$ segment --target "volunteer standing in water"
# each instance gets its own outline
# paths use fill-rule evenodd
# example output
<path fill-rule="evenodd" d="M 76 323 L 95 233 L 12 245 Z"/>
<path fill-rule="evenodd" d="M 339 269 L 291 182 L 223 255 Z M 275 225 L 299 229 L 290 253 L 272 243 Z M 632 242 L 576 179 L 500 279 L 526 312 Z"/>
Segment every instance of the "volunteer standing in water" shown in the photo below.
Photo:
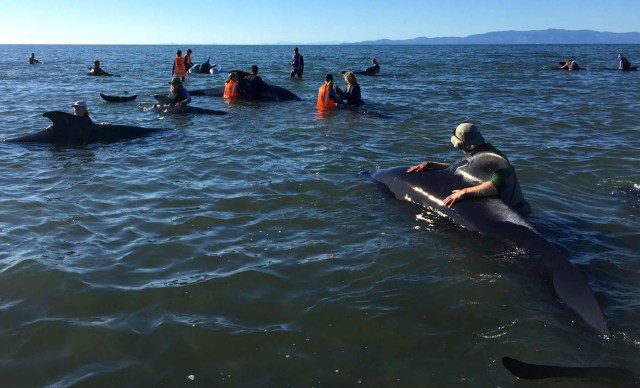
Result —
<path fill-rule="evenodd" d="M 304 61 L 303 57 L 300 53 L 299 55 L 299 50 L 296 46 L 296 48 L 294 48 L 294 54 L 293 54 L 290 62 L 291 66 L 291 72 L 290 77 L 293 78 L 297 75 L 300 79 L 301 78 L 304 70 Z"/>
<path fill-rule="evenodd" d="M 176 54 L 176 55 L 173 60 L 172 75 L 173 78 L 177 78 L 184 82 L 186 78 L 186 71 L 184 63 L 184 60 L 182 56 L 182 51 L 177 49 Z"/>

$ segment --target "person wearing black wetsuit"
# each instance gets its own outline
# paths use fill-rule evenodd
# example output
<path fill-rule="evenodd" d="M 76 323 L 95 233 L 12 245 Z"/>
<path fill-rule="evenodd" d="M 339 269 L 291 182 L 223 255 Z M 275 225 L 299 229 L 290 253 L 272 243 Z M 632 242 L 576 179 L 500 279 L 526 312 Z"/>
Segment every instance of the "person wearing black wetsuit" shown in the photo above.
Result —
<path fill-rule="evenodd" d="M 345 82 L 347 86 L 345 91 L 343 91 L 339 88 L 336 88 L 337 93 L 344 102 L 346 106 L 353 106 L 357 107 L 364 104 L 364 102 L 361 97 L 361 90 L 359 85 L 353 72 L 349 71 L 344 73 L 343 77 Z"/>

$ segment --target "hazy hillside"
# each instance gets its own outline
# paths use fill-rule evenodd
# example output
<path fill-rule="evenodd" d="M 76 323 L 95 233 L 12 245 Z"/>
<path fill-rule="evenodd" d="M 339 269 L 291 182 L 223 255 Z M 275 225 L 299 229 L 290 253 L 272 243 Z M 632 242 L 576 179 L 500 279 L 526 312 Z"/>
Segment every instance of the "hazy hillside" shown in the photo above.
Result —
<path fill-rule="evenodd" d="M 640 32 L 615 33 L 607 32 L 601 32 L 589 30 L 576 30 L 548 29 L 547 30 L 525 31 L 508 31 L 492 32 L 472 35 L 465 37 L 436 37 L 434 38 L 422 37 L 404 40 L 395 40 L 385 39 L 347 43 L 345 44 L 368 45 L 392 44 L 403 45 L 426 45 L 449 44 L 640 44 Z"/>

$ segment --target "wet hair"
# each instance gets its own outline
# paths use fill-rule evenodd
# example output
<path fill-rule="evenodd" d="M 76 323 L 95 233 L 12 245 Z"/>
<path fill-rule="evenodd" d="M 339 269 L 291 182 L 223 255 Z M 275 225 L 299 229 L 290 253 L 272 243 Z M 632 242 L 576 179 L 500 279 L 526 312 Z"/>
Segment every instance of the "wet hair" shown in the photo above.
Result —
<path fill-rule="evenodd" d="M 349 71 L 344 73 L 344 80 L 349 84 L 353 84 L 357 83 L 356 77 L 355 76 L 353 72 Z"/>
<path fill-rule="evenodd" d="M 372 62 L 373 64 L 377 64 L 377 59 L 376 58 L 372 58 Z"/>

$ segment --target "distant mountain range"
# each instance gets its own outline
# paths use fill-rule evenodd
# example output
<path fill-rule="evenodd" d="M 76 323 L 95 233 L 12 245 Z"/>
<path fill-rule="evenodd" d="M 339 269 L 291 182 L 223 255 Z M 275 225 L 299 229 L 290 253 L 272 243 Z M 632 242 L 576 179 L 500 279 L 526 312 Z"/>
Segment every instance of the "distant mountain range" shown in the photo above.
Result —
<path fill-rule="evenodd" d="M 546 29 L 548 30 L 520 31 L 511 31 L 490 32 L 482 34 L 476 34 L 464 37 L 437 37 L 433 38 L 421 37 L 404 40 L 395 40 L 385 39 L 347 43 L 353 45 L 445 45 L 468 44 L 640 44 L 640 32 L 615 33 L 584 30 Z"/>

